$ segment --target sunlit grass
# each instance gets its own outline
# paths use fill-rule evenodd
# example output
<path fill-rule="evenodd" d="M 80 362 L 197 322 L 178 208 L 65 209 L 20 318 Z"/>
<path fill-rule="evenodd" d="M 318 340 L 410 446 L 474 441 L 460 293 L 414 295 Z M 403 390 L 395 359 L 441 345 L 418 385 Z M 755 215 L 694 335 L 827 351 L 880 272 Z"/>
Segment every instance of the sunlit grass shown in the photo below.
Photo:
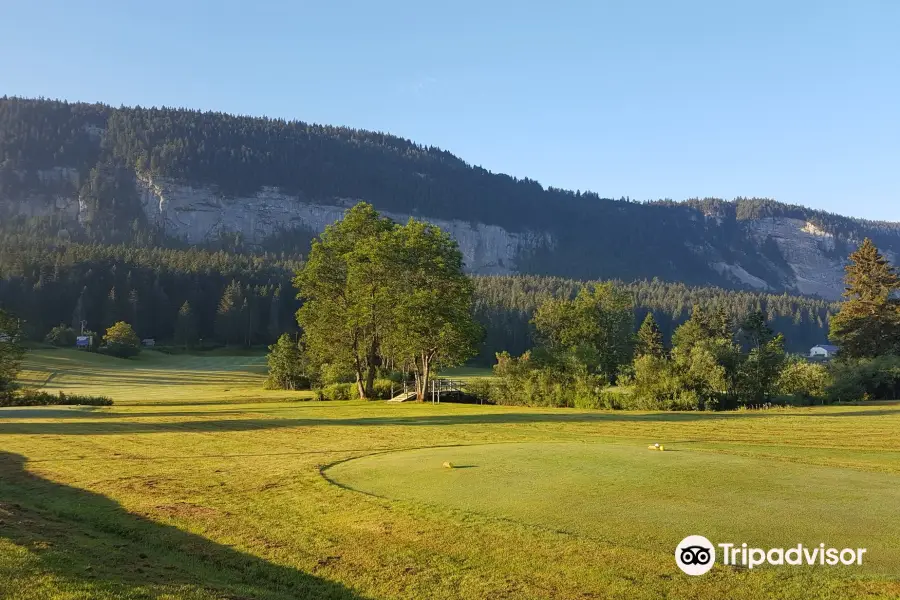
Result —
<path fill-rule="evenodd" d="M 197 402 L 219 402 L 223 400 L 297 398 L 310 397 L 310 393 L 291 393 L 262 390 L 266 367 L 265 356 L 259 353 L 237 356 L 177 354 L 171 355 L 146 350 L 134 359 L 121 359 L 93 353 L 61 349 L 37 351 L 28 354 L 20 380 L 25 385 L 82 394 L 105 395 L 110 397 L 118 404 L 143 403 L 162 403 L 186 400 Z"/>
<path fill-rule="evenodd" d="M 116 400 L 114 407 L 0 409 L 0 598 L 486 598 L 895 598 L 900 596 L 897 505 L 900 480 L 900 405 L 809 408 L 737 413 L 630 413 L 439 404 L 288 402 L 289 394 L 261 391 L 262 370 L 244 357 L 172 357 L 147 353 L 134 362 L 54 350 L 30 356 L 28 379 L 55 388 L 107 394 Z M 866 543 L 871 549 L 872 570 L 763 568 L 749 572 L 718 567 L 705 577 L 691 578 L 676 570 L 672 550 L 683 535 L 716 532 L 752 538 L 742 541 L 791 545 L 820 533 L 829 544 Z M 645 450 L 653 442 L 665 443 L 667 453 Z"/>

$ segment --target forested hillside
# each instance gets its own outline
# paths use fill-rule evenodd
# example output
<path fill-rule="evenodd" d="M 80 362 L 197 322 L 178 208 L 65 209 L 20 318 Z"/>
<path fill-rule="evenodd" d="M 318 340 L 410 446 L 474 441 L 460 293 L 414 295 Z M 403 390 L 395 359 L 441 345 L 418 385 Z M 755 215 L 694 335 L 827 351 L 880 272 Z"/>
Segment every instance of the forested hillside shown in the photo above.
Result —
<path fill-rule="evenodd" d="M 641 323 L 648 312 L 652 311 L 666 341 L 670 339 L 676 327 L 688 320 L 694 307 L 699 306 L 712 311 L 723 307 L 734 323 L 738 323 L 752 311 L 763 311 L 768 315 L 770 328 L 784 334 L 788 352 L 807 353 L 810 347 L 827 341 L 828 319 L 840 308 L 837 303 L 804 297 L 724 290 L 712 287 L 696 287 L 653 280 L 628 283 L 617 282 L 617 286 L 626 290 L 633 296 L 635 308 L 635 328 Z M 553 277 L 507 276 L 503 277 L 476 277 L 476 316 L 485 328 L 486 335 L 479 361 L 489 364 L 496 352 L 506 350 L 516 356 L 534 346 L 533 331 L 530 321 L 538 307 L 544 301 L 552 297 L 574 298 L 585 282 Z"/>
<path fill-rule="evenodd" d="M 488 254 L 489 272 L 515 272 L 579 278 L 652 279 L 772 291 L 791 290 L 837 297 L 843 258 L 866 235 L 889 253 L 900 252 L 900 231 L 896 224 L 867 222 L 760 199 L 635 202 L 600 198 L 597 194 L 545 188 L 536 181 L 492 173 L 441 150 L 388 134 L 281 120 L 166 108 L 133 108 L 2 97 L 0 101 L 0 212 L 9 223 L 40 222 L 48 233 L 63 232 L 82 241 L 130 242 L 136 236 L 173 247 L 186 238 L 194 243 L 226 242 L 229 248 L 303 251 L 312 231 L 294 231 L 288 222 L 294 213 L 306 215 L 296 222 L 320 230 L 322 221 L 310 226 L 310 212 L 322 219 L 334 219 L 308 208 L 314 205 L 338 206 L 330 215 L 338 215 L 347 202 L 366 200 L 382 212 L 499 228 L 472 230 L 470 254 Z"/>
<path fill-rule="evenodd" d="M 282 332 L 296 329 L 294 314 L 299 306 L 291 280 L 301 262 L 282 255 L 251 255 L 222 251 L 61 242 L 18 234 L 0 234 L 0 306 L 25 320 L 25 333 L 33 340 L 42 340 L 51 328 L 61 323 L 80 331 L 82 320 L 88 330 L 101 332 L 120 319 L 132 323 L 140 337 L 152 337 L 163 343 L 253 345 L 272 343 Z M 689 318 L 693 306 L 724 307 L 737 320 L 757 308 L 768 312 L 772 327 L 786 336 L 789 350 L 800 352 L 826 340 L 827 320 L 836 307 L 825 301 L 785 295 L 771 295 L 664 283 L 654 280 L 619 285 L 635 296 L 637 325 L 649 309 L 653 311 L 667 339 L 676 326 Z M 475 277 L 477 319 L 485 327 L 486 337 L 478 359 L 483 364 L 492 364 L 494 353 L 503 350 L 519 354 L 533 345 L 530 320 L 538 305 L 548 297 L 572 297 L 583 283 L 561 278 L 526 276 Z"/>

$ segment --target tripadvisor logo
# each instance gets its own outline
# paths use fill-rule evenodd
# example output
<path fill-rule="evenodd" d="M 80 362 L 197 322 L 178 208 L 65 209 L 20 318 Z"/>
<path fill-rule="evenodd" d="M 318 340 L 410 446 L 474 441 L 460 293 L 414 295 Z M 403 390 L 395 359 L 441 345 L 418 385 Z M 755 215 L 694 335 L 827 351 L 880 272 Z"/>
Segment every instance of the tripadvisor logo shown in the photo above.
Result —
<path fill-rule="evenodd" d="M 715 549 L 712 543 L 705 537 L 698 535 L 691 535 L 682 540 L 676 548 L 675 553 L 676 563 L 681 570 L 689 575 L 701 575 L 707 573 L 712 567 L 715 561 Z"/>
<path fill-rule="evenodd" d="M 750 569 L 764 564 L 775 565 L 820 565 L 824 566 L 849 565 L 861 565 L 867 549 L 863 548 L 826 548 L 824 543 L 811 547 L 807 547 L 801 544 L 788 548 L 773 548 L 767 550 L 749 547 L 746 543 L 739 545 L 732 543 L 720 543 L 715 545 L 703 536 L 691 535 L 682 540 L 675 549 L 676 564 L 685 573 L 692 576 L 703 575 L 711 569 L 716 560 L 716 547 L 720 548 L 722 564 L 728 566 L 740 566 Z"/>

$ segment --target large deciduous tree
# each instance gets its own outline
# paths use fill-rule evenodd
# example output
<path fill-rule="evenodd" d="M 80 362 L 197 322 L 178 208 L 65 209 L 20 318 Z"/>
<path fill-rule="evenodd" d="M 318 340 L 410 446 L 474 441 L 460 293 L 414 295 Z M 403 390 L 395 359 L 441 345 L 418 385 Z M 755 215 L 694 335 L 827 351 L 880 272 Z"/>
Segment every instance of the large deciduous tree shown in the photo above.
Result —
<path fill-rule="evenodd" d="M 840 355 L 847 358 L 872 358 L 882 355 L 900 353 L 900 302 L 895 295 L 900 289 L 900 279 L 895 269 L 882 255 L 868 237 L 858 249 L 851 254 L 845 277 L 846 287 L 844 294 L 846 299 L 837 315 L 832 318 L 830 324 L 830 338 L 840 346 Z"/>
<path fill-rule="evenodd" d="M 304 303 L 297 315 L 310 356 L 317 363 L 348 367 L 354 371 L 360 398 L 372 398 L 376 371 L 387 358 L 394 364 L 407 366 L 416 376 L 417 400 L 423 400 L 436 363 L 446 366 L 460 363 L 474 354 L 481 331 L 472 318 L 473 284 L 463 273 L 462 256 L 455 241 L 437 227 L 413 219 L 401 226 L 383 217 L 368 204 L 361 203 L 348 210 L 343 220 L 327 228 L 313 246 L 307 263 L 297 274 L 295 284 Z"/>
<path fill-rule="evenodd" d="M 404 275 L 392 269 L 391 258 L 385 250 L 387 238 L 396 226 L 393 222 L 383 217 L 369 204 L 361 203 L 348 210 L 342 220 L 326 228 L 319 238 L 313 242 L 308 261 L 296 276 L 294 282 L 303 305 L 297 313 L 297 320 L 304 333 L 307 349 L 316 363 L 346 366 L 354 371 L 360 398 L 367 399 L 373 396 L 374 379 L 381 361 L 380 346 L 391 322 L 398 290 L 408 290 Z"/>
<path fill-rule="evenodd" d="M 588 372 L 603 376 L 610 382 L 615 380 L 619 367 L 629 362 L 632 356 L 634 339 L 633 332 L 633 298 L 610 283 L 601 283 L 583 287 L 574 299 L 552 299 L 542 304 L 538 309 L 533 320 L 540 340 L 551 353 L 557 356 L 568 355 L 587 368 Z"/>
<path fill-rule="evenodd" d="M 476 347 L 482 336 L 482 328 L 473 320 L 472 312 L 474 287 L 471 281 L 463 272 L 463 258 L 457 244 L 449 235 L 433 225 L 411 219 L 406 225 L 396 227 L 386 240 L 385 253 L 393 263 L 396 278 L 392 302 L 391 325 L 385 340 L 385 354 L 393 359 L 396 364 L 410 365 L 415 376 L 417 400 L 423 401 L 436 362 L 445 367 L 461 364 L 476 353 Z"/>

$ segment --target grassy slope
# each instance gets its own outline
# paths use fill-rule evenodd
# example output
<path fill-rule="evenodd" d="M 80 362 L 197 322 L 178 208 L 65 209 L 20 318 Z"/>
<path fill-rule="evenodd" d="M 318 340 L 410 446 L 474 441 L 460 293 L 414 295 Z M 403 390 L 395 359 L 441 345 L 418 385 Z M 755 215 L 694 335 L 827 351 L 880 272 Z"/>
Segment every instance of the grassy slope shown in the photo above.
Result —
<path fill-rule="evenodd" d="M 265 356 L 260 354 L 241 356 L 193 355 L 168 355 L 158 352 L 145 350 L 136 358 L 124 360 L 93 353 L 60 349 L 28 353 L 21 379 L 23 384 L 49 389 L 110 396 L 118 404 L 136 404 L 179 402 L 187 400 L 194 402 L 216 402 L 242 400 L 268 400 L 285 398 L 286 393 L 261 390 L 265 375 Z M 296 398 L 310 395 L 301 393 L 290 395 Z"/>
<path fill-rule="evenodd" d="M 900 474 L 900 406 L 842 407 L 731 414 L 638 414 L 468 406 L 274 402 L 291 396 L 257 389 L 262 375 L 206 357 L 195 371 L 169 357 L 145 357 L 128 367 L 97 357 L 72 356 L 75 373 L 60 367 L 65 354 L 47 353 L 32 358 L 30 378 L 56 370 L 50 384 L 108 392 L 120 404 L 103 409 L 0 409 L 0 597 L 16 599 L 122 597 L 219 598 L 617 598 L 832 598 L 900 596 L 900 567 L 853 577 L 843 570 L 762 569 L 747 573 L 717 567 L 710 575 L 692 579 L 676 571 L 669 537 L 698 533 L 725 513 L 711 500 L 690 495 L 696 484 L 721 487 L 729 477 L 758 494 L 749 506 L 736 505 L 734 520 L 790 544 L 796 531 L 815 529 L 816 514 L 855 515 L 844 504 L 862 503 L 853 523 L 858 538 L 897 543 L 897 523 L 883 517 L 894 509 Z M 351 483 L 353 469 L 363 469 L 379 467 L 366 486 L 407 482 L 388 500 L 335 485 L 327 477 Z M 358 461 L 342 462 L 387 451 L 474 444 L 480 447 L 394 453 Z M 478 464 L 477 469 L 442 470 L 436 460 Z M 446 485 L 446 476 L 472 479 L 473 491 Z M 664 486 L 671 489 L 666 503 L 640 499 Z M 658 440 L 680 452 L 653 454 L 644 447 Z M 642 538 L 640 518 L 660 524 Z M 659 461 L 673 461 L 661 476 Z M 767 493 L 776 495 L 770 508 L 764 504 Z M 822 527 L 839 527 L 837 515 Z"/>

